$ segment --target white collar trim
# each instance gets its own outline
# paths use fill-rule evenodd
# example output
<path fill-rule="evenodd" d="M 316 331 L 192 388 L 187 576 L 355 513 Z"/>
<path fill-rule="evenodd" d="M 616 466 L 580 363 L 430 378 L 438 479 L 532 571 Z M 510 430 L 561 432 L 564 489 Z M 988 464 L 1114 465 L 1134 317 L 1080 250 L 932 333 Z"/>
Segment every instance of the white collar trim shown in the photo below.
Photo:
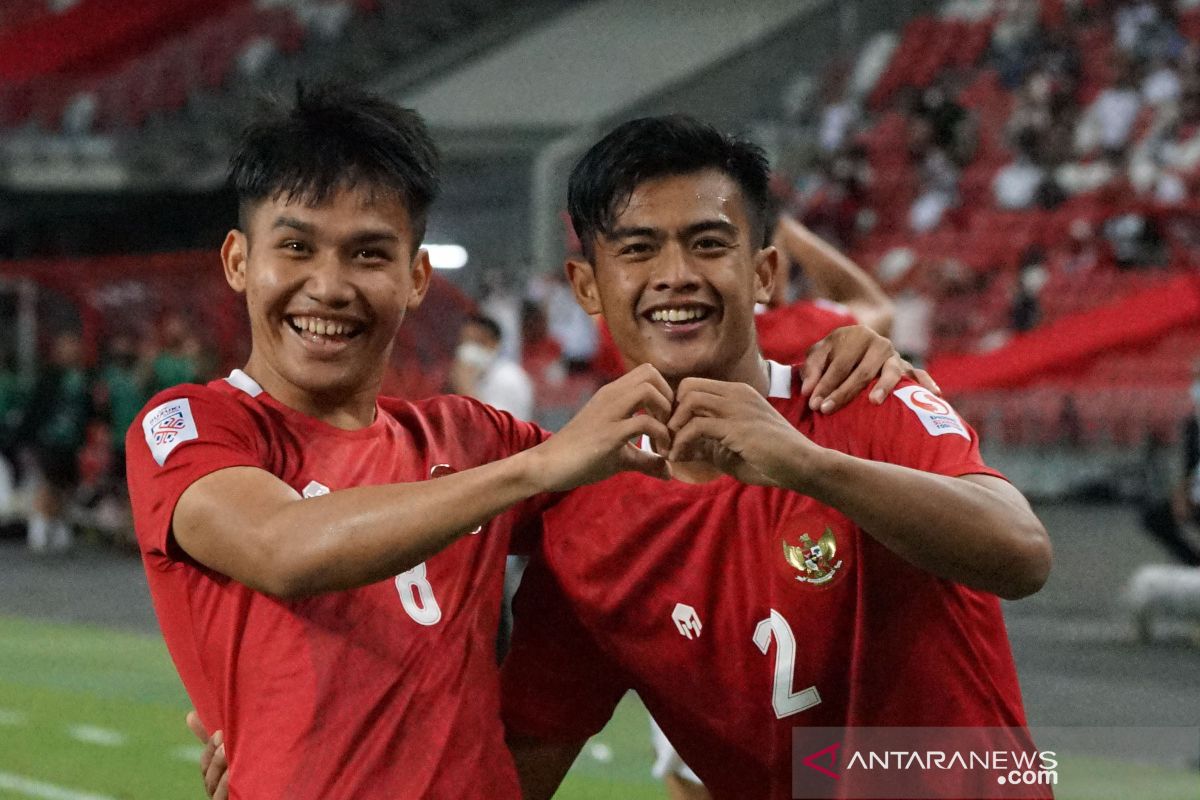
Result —
<path fill-rule="evenodd" d="M 226 379 L 226 382 L 245 393 L 251 397 L 256 397 L 263 392 L 263 388 L 250 376 L 240 369 L 234 369 Z"/>
<path fill-rule="evenodd" d="M 768 398 L 789 399 L 792 395 L 792 367 L 767 359 L 769 378 L 769 389 Z"/>

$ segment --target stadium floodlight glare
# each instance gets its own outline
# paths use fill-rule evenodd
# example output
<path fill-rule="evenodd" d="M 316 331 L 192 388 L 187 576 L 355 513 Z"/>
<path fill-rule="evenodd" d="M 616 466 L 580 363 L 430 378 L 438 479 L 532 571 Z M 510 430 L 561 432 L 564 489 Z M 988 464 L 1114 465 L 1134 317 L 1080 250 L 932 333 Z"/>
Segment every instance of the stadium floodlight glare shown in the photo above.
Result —
<path fill-rule="evenodd" d="M 460 269 L 468 263 L 468 251 L 463 247 L 456 244 L 426 244 L 422 246 L 428 251 L 431 264 L 436 269 L 453 270 Z"/>

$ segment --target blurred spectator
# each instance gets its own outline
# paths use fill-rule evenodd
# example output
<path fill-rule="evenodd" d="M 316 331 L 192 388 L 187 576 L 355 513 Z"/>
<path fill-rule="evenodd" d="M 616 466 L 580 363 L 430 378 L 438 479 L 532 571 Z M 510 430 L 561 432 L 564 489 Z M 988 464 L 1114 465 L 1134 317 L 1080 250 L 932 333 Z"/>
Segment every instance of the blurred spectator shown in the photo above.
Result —
<path fill-rule="evenodd" d="M 1068 275 L 1083 274 L 1091 271 L 1105 262 L 1105 256 L 1101 244 L 1097 238 L 1093 226 L 1085 219 L 1075 219 L 1069 224 L 1067 240 L 1051 259 L 1051 270 Z"/>
<path fill-rule="evenodd" d="M 843 99 L 826 104 L 822 111 L 819 128 L 818 141 L 822 151 L 828 154 L 833 154 L 841 150 L 846 141 L 849 134 L 860 119 L 859 109 L 856 103 L 848 99 Z"/>
<path fill-rule="evenodd" d="M 944 83 L 940 83 L 926 89 L 920 96 L 911 112 L 915 117 L 926 122 L 929 127 L 931 144 L 960 164 L 969 161 L 972 139 L 969 122 L 970 118 L 966 109 L 955 101 Z"/>
<path fill-rule="evenodd" d="M 891 337 L 895 348 L 904 357 L 917 366 L 925 366 L 931 347 L 932 322 L 934 303 L 924 287 L 923 272 L 907 283 L 901 291 L 894 297 L 893 304 L 894 310 Z"/>
<path fill-rule="evenodd" d="M 18 441 L 34 449 L 38 472 L 36 480 L 37 488 L 28 524 L 28 545 L 33 552 L 64 552 L 73 545 L 73 532 L 67 517 L 68 505 L 78 481 L 78 453 L 83 446 L 92 409 L 89 380 L 83 364 L 81 340 L 76 333 L 59 333 L 54 339 L 50 356 L 36 380 L 27 410 L 17 434 Z"/>
<path fill-rule="evenodd" d="M 498 324 L 487 316 L 474 316 L 464 324 L 460 336 L 460 341 L 450 373 L 451 388 L 455 393 L 470 396 L 523 420 L 532 420 L 534 410 L 532 381 L 520 365 L 503 356 L 501 352 L 502 333 Z"/>
<path fill-rule="evenodd" d="M 1011 328 L 1017 332 L 1026 332 L 1037 326 L 1041 318 L 1040 294 L 1048 278 L 1048 274 L 1044 264 L 1044 254 L 1040 248 L 1031 247 L 1023 256 L 1010 313 Z"/>
<path fill-rule="evenodd" d="M 1195 175 L 1200 167 L 1200 87 L 1192 87 L 1184 92 L 1177 105 L 1169 105 L 1159 115 L 1150 131 L 1130 155 L 1129 176 L 1130 183 L 1139 194 L 1152 196 L 1154 200 L 1165 205 L 1183 204 L 1188 198 L 1187 178 Z"/>
<path fill-rule="evenodd" d="M 1149 106 L 1157 107 L 1177 102 L 1182 92 L 1183 85 L 1178 73 L 1171 61 L 1165 58 L 1158 58 L 1148 68 L 1141 85 L 1142 100 Z"/>
<path fill-rule="evenodd" d="M 483 291 L 479 306 L 480 312 L 495 321 L 501 330 L 501 353 L 505 358 L 519 363 L 521 359 L 522 334 L 521 330 L 522 318 L 521 299 L 509 286 L 502 271 L 495 269 L 489 269 L 483 274 L 482 285 Z"/>
<path fill-rule="evenodd" d="M 1075 144 L 1076 152 L 1085 156 L 1098 147 L 1109 153 L 1122 153 L 1128 144 L 1141 108 L 1142 99 L 1137 87 L 1133 65 L 1124 62 L 1118 69 L 1118 74 L 1114 83 L 1104 88 L 1083 115 L 1076 130 Z"/>
<path fill-rule="evenodd" d="M 956 205 L 958 198 L 958 173 L 953 163 L 941 147 L 933 147 L 927 153 L 920 166 L 918 195 L 910 209 L 909 220 L 910 228 L 917 233 L 922 233 L 932 230 L 938 226 L 947 210 Z"/>
<path fill-rule="evenodd" d="M 1171 0 L 1133 0 L 1123 4 L 1116 12 L 1114 19 L 1115 42 L 1120 50 L 1139 62 L 1159 58 L 1169 58 L 1177 55 L 1184 44 L 1178 26 L 1177 13 Z"/>
<path fill-rule="evenodd" d="M 124 462 L 124 442 L 126 433 L 151 395 L 148 387 L 150 366 L 143 357 L 139 357 L 138 347 L 134 337 L 127 333 L 118 333 L 109 340 L 99 374 L 94 394 L 96 405 L 109 425 L 113 488 L 123 493 L 125 485 Z"/>
<path fill-rule="evenodd" d="M 187 319 L 178 313 L 171 313 L 164 319 L 161 329 L 161 348 L 153 358 L 151 365 L 151 394 L 184 383 L 198 383 L 201 378 L 201 366 L 202 348 L 197 337 L 191 332 L 191 325 Z"/>
<path fill-rule="evenodd" d="M 1155 220 L 1138 211 L 1129 211 L 1112 217 L 1105 222 L 1103 232 L 1109 244 L 1116 265 L 1123 269 L 1166 265 L 1167 249 Z"/>
<path fill-rule="evenodd" d="M 1073 161 L 1062 164 L 1055 169 L 1053 176 L 1054 184 L 1068 195 L 1086 194 L 1095 192 L 1108 184 L 1122 173 L 1122 165 L 1120 157 L 1113 153 L 1107 153 L 1102 156 L 1078 161 Z"/>
<path fill-rule="evenodd" d="M 1013 89 L 1023 82 L 1035 51 L 1040 9 L 1037 0 L 1004 0 L 999 6 L 1000 16 L 992 31 L 990 60 L 999 73 L 1002 83 L 1006 88 Z"/>
<path fill-rule="evenodd" d="M 1192 409 L 1183 421 L 1182 430 L 1183 460 L 1183 478 L 1175 482 L 1166 461 L 1167 448 L 1164 437 L 1152 430 L 1147 437 L 1142 464 L 1141 521 L 1147 533 L 1162 544 L 1180 563 L 1190 566 L 1200 566 L 1200 548 L 1188 534 L 1188 529 L 1200 521 L 1200 400 L 1200 361 L 1193 366 L 1193 380 L 1191 387 Z"/>
<path fill-rule="evenodd" d="M 598 348 L 598 334 L 596 326 L 592 319 L 577 303 L 564 275 L 559 270 L 531 280 L 528 292 L 530 298 L 540 303 L 546 316 L 548 333 L 560 344 L 563 360 L 569 372 L 586 372 Z"/>
<path fill-rule="evenodd" d="M 993 191 L 996 204 L 1001 208 L 1014 210 L 1029 208 L 1034 204 L 1039 189 L 1047 177 L 1044 169 L 1034 161 L 1035 138 L 1030 132 L 1025 132 L 1018 143 L 1016 156 L 1013 161 L 998 171 L 993 181 Z"/>
<path fill-rule="evenodd" d="M 11 350 L 0 348 L 0 522 L 6 522 L 14 512 L 14 493 L 17 477 L 15 468 L 14 435 L 26 405 L 27 388 L 19 373 L 15 355 Z"/>

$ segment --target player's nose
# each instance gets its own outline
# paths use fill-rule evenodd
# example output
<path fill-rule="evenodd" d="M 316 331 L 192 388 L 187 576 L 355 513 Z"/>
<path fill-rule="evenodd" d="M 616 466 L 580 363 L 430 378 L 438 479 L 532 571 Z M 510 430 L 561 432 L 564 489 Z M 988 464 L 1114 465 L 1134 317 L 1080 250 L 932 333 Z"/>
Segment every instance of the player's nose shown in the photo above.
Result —
<path fill-rule="evenodd" d="M 697 289 L 700 284 L 699 276 L 686 248 L 676 243 L 669 243 L 661 252 L 655 263 L 655 269 L 651 283 L 654 289 L 661 291 L 688 291 Z"/>
<path fill-rule="evenodd" d="M 350 267 L 335 254 L 327 254 L 313 260 L 312 267 L 305 283 L 305 292 L 315 301 L 331 307 L 344 307 L 354 300 L 355 290 L 350 278 Z"/>

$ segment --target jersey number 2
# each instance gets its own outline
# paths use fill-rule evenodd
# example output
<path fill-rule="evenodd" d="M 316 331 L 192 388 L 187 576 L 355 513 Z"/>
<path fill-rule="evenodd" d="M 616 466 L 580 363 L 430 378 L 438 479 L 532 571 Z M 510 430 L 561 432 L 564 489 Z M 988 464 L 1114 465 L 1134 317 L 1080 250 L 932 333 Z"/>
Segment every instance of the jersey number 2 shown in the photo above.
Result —
<path fill-rule="evenodd" d="M 768 653 L 772 637 L 777 641 L 772 703 L 776 716 L 780 719 L 806 710 L 819 704 L 821 699 L 815 685 L 797 692 L 792 690 L 796 653 L 796 643 L 794 635 L 785 618 L 772 608 L 769 618 L 761 620 L 757 625 L 753 638 L 754 643 L 764 655 Z"/>
<path fill-rule="evenodd" d="M 426 565 L 423 561 L 415 567 L 395 577 L 395 584 L 404 609 L 416 623 L 430 627 L 440 621 L 442 613 L 426 575 Z"/>

